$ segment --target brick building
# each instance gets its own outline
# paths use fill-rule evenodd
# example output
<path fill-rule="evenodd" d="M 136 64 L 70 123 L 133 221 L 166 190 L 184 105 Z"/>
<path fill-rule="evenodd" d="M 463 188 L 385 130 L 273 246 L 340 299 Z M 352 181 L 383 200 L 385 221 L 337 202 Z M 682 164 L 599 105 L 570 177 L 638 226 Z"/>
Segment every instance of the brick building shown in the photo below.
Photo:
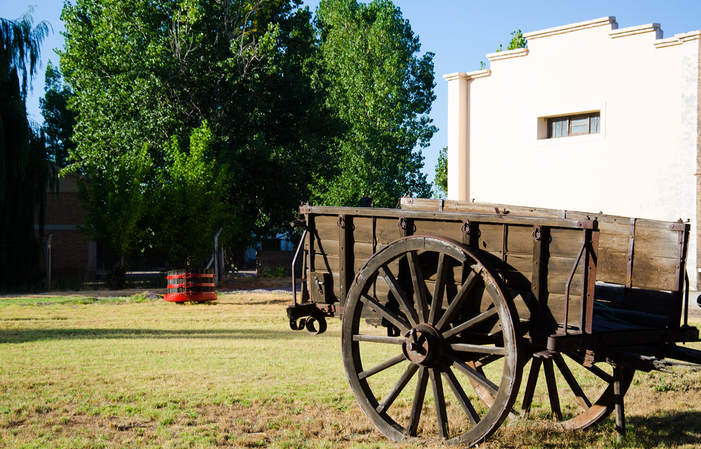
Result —
<path fill-rule="evenodd" d="M 78 197 L 77 183 L 81 177 L 76 174 L 69 174 L 58 179 L 58 192 L 51 192 L 47 190 L 45 224 L 42 244 L 43 250 L 39 269 L 42 274 L 46 272 L 46 258 L 47 240 L 51 237 L 51 257 L 52 279 L 59 277 L 77 278 L 82 280 L 95 278 L 97 262 L 97 246 L 95 242 L 89 241 L 78 231 L 77 226 L 84 224 L 86 213 Z"/>

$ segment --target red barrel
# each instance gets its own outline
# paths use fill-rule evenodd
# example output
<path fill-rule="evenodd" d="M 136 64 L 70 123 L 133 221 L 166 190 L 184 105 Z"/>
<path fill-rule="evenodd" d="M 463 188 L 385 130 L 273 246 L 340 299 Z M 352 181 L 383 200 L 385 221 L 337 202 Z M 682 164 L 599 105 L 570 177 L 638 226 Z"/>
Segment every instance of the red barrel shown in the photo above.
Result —
<path fill-rule="evenodd" d="M 215 290 L 214 275 L 214 270 L 205 270 L 175 270 L 167 272 L 167 293 L 164 297 L 164 301 L 175 302 L 204 301 L 217 300 L 217 294 Z"/>

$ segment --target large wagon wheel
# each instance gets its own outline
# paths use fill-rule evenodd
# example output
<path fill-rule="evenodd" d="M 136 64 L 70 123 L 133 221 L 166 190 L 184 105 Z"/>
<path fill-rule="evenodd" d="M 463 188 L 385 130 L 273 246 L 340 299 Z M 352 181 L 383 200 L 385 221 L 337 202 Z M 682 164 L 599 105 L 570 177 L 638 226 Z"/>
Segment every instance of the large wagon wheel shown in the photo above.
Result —
<path fill-rule="evenodd" d="M 515 328 L 516 313 L 508 293 L 492 270 L 482 262 L 474 251 L 454 241 L 435 237 L 413 236 L 397 240 L 376 253 L 357 274 L 346 301 L 342 327 L 342 344 L 345 369 L 354 395 L 364 412 L 385 436 L 395 441 L 424 438 L 467 444 L 477 443 L 494 432 L 510 412 L 518 393 L 522 370 L 520 340 Z M 373 321 L 387 326 L 373 327 L 364 323 L 362 317 Z M 445 384 L 452 393 L 446 393 Z"/>
<path fill-rule="evenodd" d="M 625 394 L 635 374 L 635 369 L 621 366 L 614 366 L 601 362 L 585 366 L 585 358 L 577 352 L 554 352 L 545 351 L 532 354 L 530 369 L 522 404 L 522 415 L 528 415 L 534 398 L 541 368 L 544 375 L 547 398 L 542 401 L 549 403 L 551 418 L 559 422 L 565 430 L 585 429 L 594 425 L 607 417 L 615 409 L 614 383 L 618 378 L 621 382 L 622 394 Z M 563 405 L 561 393 L 570 396 L 570 400 Z"/>

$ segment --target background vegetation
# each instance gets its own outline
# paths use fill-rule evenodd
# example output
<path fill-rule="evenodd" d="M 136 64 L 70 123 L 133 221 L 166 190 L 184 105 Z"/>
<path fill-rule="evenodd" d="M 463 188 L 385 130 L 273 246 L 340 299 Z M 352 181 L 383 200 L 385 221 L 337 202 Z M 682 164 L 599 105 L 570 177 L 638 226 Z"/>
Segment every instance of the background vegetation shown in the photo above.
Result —
<path fill-rule="evenodd" d="M 88 215 L 83 230 L 87 238 L 104 244 L 123 260 L 148 250 L 175 265 L 200 267 L 210 252 L 212 235 L 223 227 L 219 241 L 233 250 L 243 249 L 254 241 L 286 230 L 300 203 L 311 200 L 314 204 L 356 206 L 363 195 L 373 196 L 377 207 L 394 207 L 399 195 L 429 195 L 421 151 L 436 130 L 428 116 L 434 97 L 433 53 L 421 53 L 420 41 L 391 0 L 375 0 L 367 5 L 353 0 L 322 0 L 315 15 L 298 0 L 155 0 L 73 0 L 64 5 L 65 47 L 60 50 L 60 67 L 47 67 L 44 98 L 40 101 L 45 124 L 31 131 L 23 105 L 44 36 L 50 31 L 43 22 L 33 32 L 31 13 L 18 21 L 2 20 L 0 65 L 4 130 L 0 156 L 0 203 L 3 218 L 13 231 L 0 233 L 6 239 L 21 241 L 28 260 L 17 266 L 30 274 L 37 261 L 41 236 L 34 233 L 34 216 L 43 217 L 43 196 L 48 176 L 47 162 L 84 175 L 79 187 Z"/>
<path fill-rule="evenodd" d="M 167 0 L 149 1 L 81 0 L 65 6 L 66 46 L 61 53 L 61 70 L 72 93 L 67 109 L 77 116 L 66 169 L 87 174 L 83 194 L 89 216 L 85 230 L 93 240 L 108 242 L 114 251 L 125 255 L 151 247 L 181 264 L 195 265 L 205 258 L 213 232 L 224 227 L 220 240 L 243 248 L 252 238 L 284 230 L 301 202 L 311 200 L 318 204 L 355 206 L 364 194 L 375 196 L 375 205 L 393 207 L 401 194 L 427 194 L 430 187 L 420 172 L 424 160 L 417 148 L 426 146 L 435 129 L 427 116 L 434 98 L 432 53 L 419 55 L 420 43 L 398 9 L 388 0 L 376 0 L 367 6 L 352 0 L 323 0 L 315 16 L 307 9 L 299 9 L 297 1 L 226 0 L 222 2 Z M 174 172 L 185 166 L 214 184 L 201 183 L 197 191 Z M 176 146 L 188 161 L 185 165 L 169 155 Z M 198 141 L 197 157 L 185 143 Z M 204 126 L 208 132 L 206 142 L 197 137 Z"/>

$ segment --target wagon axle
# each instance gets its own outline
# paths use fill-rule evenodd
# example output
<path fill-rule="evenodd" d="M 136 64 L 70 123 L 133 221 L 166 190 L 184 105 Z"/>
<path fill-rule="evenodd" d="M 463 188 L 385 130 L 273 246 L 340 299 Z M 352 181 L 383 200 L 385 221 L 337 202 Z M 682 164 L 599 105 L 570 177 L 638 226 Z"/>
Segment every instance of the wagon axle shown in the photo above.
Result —
<path fill-rule="evenodd" d="M 413 328 L 405 334 L 405 341 L 402 347 L 403 352 L 408 360 L 421 366 L 432 367 L 439 361 L 442 355 L 444 342 L 442 337 L 434 327 L 426 323 L 422 323 Z"/>

